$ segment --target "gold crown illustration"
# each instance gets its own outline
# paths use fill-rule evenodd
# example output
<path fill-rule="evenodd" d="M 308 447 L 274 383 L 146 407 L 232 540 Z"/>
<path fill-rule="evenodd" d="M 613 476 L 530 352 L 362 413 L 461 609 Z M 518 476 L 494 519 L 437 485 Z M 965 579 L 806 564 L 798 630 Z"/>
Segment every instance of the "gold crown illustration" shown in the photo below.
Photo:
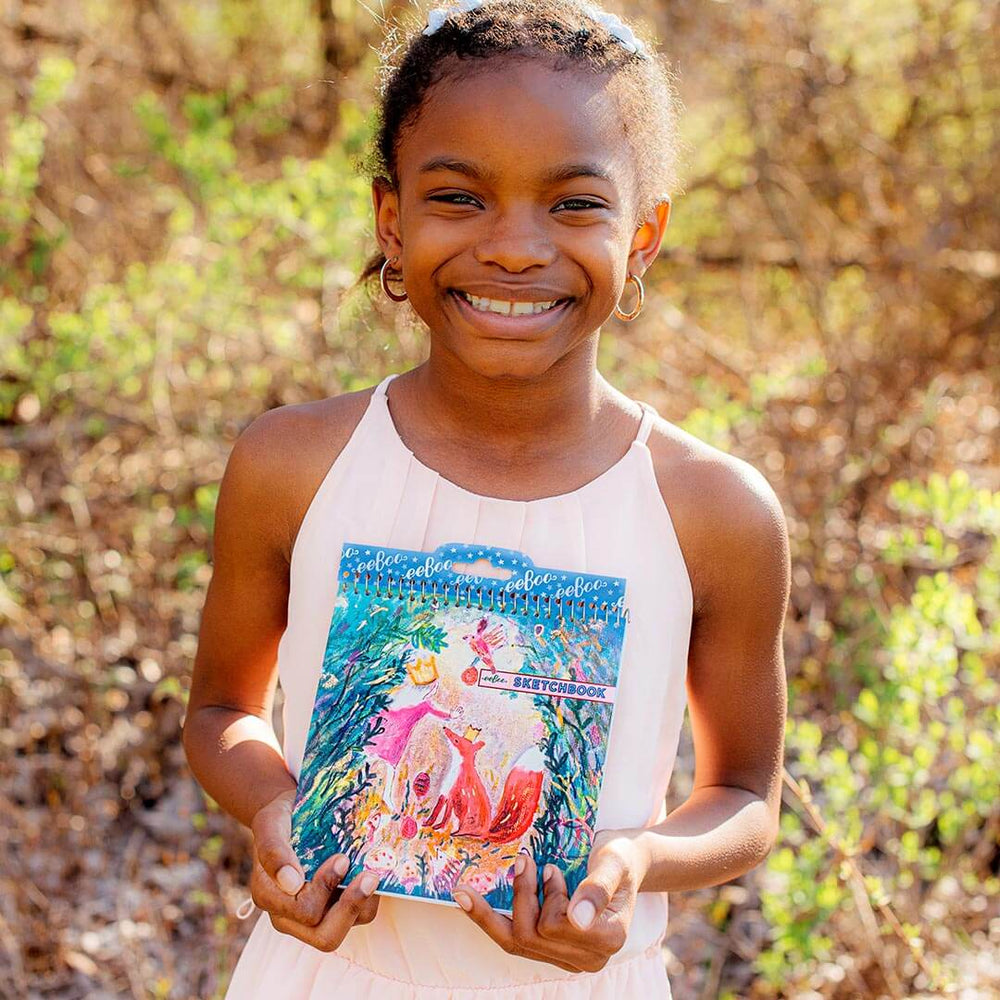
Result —
<path fill-rule="evenodd" d="M 435 657 L 432 655 L 425 659 L 419 659 L 413 662 L 407 663 L 407 670 L 410 678 L 415 685 L 427 685 L 438 679 L 438 670 Z"/>
<path fill-rule="evenodd" d="M 465 729 L 464 738 L 470 742 L 474 742 L 480 734 L 481 730 L 470 725 Z"/>

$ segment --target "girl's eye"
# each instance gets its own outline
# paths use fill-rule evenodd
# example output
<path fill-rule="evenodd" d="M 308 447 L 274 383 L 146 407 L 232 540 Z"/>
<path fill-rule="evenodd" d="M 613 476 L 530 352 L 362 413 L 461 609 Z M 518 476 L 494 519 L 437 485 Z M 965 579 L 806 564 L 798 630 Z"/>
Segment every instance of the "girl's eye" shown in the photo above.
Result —
<path fill-rule="evenodd" d="M 445 193 L 447 194 L 434 195 L 428 196 L 428 200 L 444 202 L 450 204 L 470 204 L 478 205 L 478 201 L 470 195 L 461 193 Z M 455 199 L 467 199 L 467 201 L 458 201 Z"/>
<path fill-rule="evenodd" d="M 579 198 L 568 198 L 558 204 L 563 205 L 569 205 L 574 207 L 571 209 L 576 211 L 590 209 L 596 209 L 605 207 L 601 203 Z"/>
<path fill-rule="evenodd" d="M 479 205 L 478 200 L 472 196 L 461 192 L 454 192 L 427 196 L 427 200 L 457 205 Z M 572 211 L 581 211 L 605 208 L 605 204 L 582 198 L 566 198 L 558 206 L 567 206 Z"/>

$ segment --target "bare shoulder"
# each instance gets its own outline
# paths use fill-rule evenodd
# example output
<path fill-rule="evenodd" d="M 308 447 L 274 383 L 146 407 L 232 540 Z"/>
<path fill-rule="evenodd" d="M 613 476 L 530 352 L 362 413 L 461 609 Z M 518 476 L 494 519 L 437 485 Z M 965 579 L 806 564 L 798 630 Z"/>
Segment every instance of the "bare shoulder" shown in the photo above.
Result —
<path fill-rule="evenodd" d="M 369 388 L 304 403 L 283 405 L 260 414 L 241 433 L 234 446 L 227 465 L 226 476 L 237 483 L 248 506 L 272 510 L 277 516 L 270 519 L 278 533 L 275 541 L 288 561 L 302 520 L 321 482 L 348 442 L 366 410 L 373 391 Z"/>
<path fill-rule="evenodd" d="M 669 510 L 691 578 L 696 618 L 704 613 L 734 587 L 749 581 L 786 591 L 789 561 L 787 524 L 781 502 L 765 476 L 750 463 L 710 445 L 662 417 L 657 417 L 648 441 L 657 482 L 665 505 Z"/>

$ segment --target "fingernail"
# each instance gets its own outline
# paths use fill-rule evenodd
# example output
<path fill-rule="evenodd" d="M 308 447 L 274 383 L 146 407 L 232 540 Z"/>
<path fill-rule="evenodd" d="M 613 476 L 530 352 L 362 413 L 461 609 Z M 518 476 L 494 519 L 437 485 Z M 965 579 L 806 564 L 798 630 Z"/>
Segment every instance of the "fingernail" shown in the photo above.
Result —
<path fill-rule="evenodd" d="M 348 869 L 349 865 L 347 858 L 343 856 L 339 856 L 333 865 L 333 869 L 336 874 L 341 877 L 345 875 Z"/>
<path fill-rule="evenodd" d="M 366 897 L 371 896 L 378 884 L 378 876 L 373 873 L 366 873 L 361 879 L 359 886 L 361 893 Z"/>
<path fill-rule="evenodd" d="M 554 875 L 555 871 L 555 866 L 551 864 L 547 864 L 544 868 L 543 873 L 543 881 L 546 882 Z"/>
<path fill-rule="evenodd" d="M 514 865 L 515 876 L 520 876 L 524 871 L 526 863 L 526 859 L 523 854 L 519 854 L 516 859 Z"/>
<path fill-rule="evenodd" d="M 470 896 L 466 892 L 459 890 L 453 891 L 453 897 L 460 907 L 467 912 L 471 910 L 473 904 Z"/>
<path fill-rule="evenodd" d="M 585 899 L 579 902 L 570 910 L 569 915 L 572 921 L 579 929 L 584 930 L 588 928 L 593 921 L 596 914 L 596 909 L 594 905 L 591 901 Z"/>
<path fill-rule="evenodd" d="M 278 872 L 276 876 L 276 880 L 279 885 L 286 893 L 294 895 L 301 887 L 304 880 L 302 874 L 290 865 L 285 865 Z"/>

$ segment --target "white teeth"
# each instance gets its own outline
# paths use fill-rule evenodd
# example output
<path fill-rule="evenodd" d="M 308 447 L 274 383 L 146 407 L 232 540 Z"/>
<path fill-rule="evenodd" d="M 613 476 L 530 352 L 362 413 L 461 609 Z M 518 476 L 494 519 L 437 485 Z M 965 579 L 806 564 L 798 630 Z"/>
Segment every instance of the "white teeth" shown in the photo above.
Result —
<path fill-rule="evenodd" d="M 474 296 L 460 291 L 461 296 L 473 306 L 476 310 L 514 316 L 538 314 L 552 308 L 556 304 L 556 300 L 545 302 L 514 302 L 503 300 L 495 300 Z"/>

